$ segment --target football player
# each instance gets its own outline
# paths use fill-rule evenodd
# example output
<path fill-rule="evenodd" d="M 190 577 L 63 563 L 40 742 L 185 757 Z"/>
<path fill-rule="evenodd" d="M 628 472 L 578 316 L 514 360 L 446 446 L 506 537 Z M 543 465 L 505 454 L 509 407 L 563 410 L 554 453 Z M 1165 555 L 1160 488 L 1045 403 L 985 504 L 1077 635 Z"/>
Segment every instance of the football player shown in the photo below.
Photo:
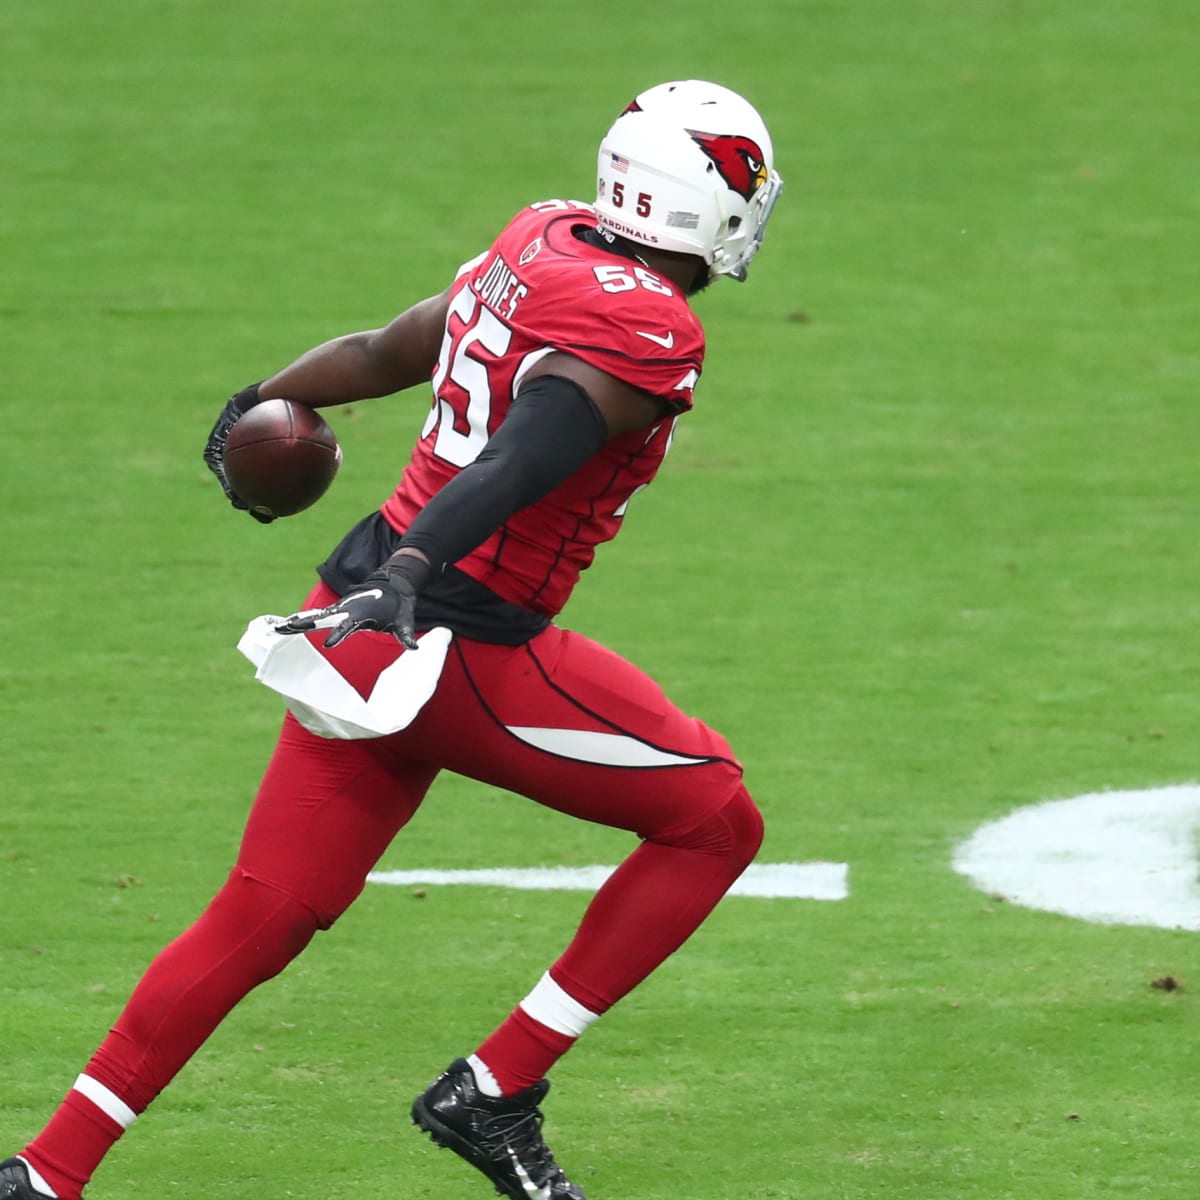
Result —
<path fill-rule="evenodd" d="M 761 843 L 763 823 L 722 736 L 674 706 L 652 680 L 620 656 L 553 623 L 598 545 L 616 535 L 630 498 L 654 478 L 702 372 L 705 337 L 688 299 L 720 275 L 744 280 L 782 187 L 765 123 L 745 98 L 711 82 L 683 81 L 652 87 L 629 104 L 600 143 L 595 204 L 556 199 L 533 203 L 512 218 L 487 251 L 463 266 L 450 286 L 377 329 L 328 341 L 226 403 L 204 453 L 234 507 L 246 508 L 224 477 L 221 449 L 234 421 L 257 403 L 278 396 L 320 407 L 387 395 L 432 381 L 433 404 L 396 490 L 332 550 L 306 603 L 278 632 L 308 639 L 330 669 L 366 697 L 383 670 L 420 648 L 428 630 L 449 630 L 423 653 L 444 656 L 434 693 L 406 727 L 377 737 L 336 737 L 320 721 L 320 696 L 290 711 L 252 809 L 233 873 L 197 922 L 159 954 L 47 1126 L 20 1154 L 0 1164 L 0 1200 L 76 1199 L 105 1154 L 244 995 L 280 970 L 351 904 L 388 844 L 414 813 L 439 770 L 451 770 L 580 818 L 634 832 L 640 843 L 594 897 L 572 942 L 475 1051 L 453 1062 L 412 1104 L 412 1120 L 515 1200 L 584 1200 L 540 1134 L 548 1071 L 589 1026 L 685 941 L 749 864 Z"/>

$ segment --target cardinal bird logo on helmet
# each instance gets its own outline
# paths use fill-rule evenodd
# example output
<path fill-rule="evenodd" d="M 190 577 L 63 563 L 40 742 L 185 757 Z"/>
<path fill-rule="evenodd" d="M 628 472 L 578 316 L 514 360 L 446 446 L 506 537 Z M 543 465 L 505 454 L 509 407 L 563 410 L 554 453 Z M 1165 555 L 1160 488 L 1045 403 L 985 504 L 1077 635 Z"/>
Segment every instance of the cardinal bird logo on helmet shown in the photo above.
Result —
<path fill-rule="evenodd" d="M 731 189 L 748 201 L 767 180 L 768 172 L 761 149 L 752 139 L 738 135 L 719 135 L 687 130 L 689 134 L 711 161 Z"/>

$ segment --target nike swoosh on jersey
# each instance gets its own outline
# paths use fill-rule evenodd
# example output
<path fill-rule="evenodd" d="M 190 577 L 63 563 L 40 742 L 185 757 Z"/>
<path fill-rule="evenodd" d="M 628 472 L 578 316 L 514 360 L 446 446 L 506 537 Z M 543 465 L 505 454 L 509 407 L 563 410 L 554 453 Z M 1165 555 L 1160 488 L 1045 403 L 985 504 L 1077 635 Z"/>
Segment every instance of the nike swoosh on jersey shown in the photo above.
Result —
<path fill-rule="evenodd" d="M 637 330 L 635 333 L 669 350 L 674 346 L 674 337 L 672 330 L 665 337 L 649 332 Z"/>
<path fill-rule="evenodd" d="M 514 1153 L 510 1151 L 510 1158 L 522 1187 L 531 1200 L 553 1200 L 550 1185 L 539 1186 L 534 1184 L 527 1172 Z"/>

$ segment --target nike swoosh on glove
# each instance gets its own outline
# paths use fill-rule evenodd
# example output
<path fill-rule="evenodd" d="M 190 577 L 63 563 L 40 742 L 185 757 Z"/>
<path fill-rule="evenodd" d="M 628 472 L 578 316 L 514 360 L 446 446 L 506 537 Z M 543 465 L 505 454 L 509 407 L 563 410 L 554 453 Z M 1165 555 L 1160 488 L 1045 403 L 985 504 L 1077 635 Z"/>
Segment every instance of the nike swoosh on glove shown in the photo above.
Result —
<path fill-rule="evenodd" d="M 323 646 L 332 649 L 352 634 L 361 630 L 392 633 L 408 650 L 419 649 L 414 629 L 417 594 L 433 572 L 428 562 L 413 555 L 404 555 L 398 560 L 389 561 L 336 603 L 323 609 L 295 614 L 273 628 L 280 634 L 306 633 L 316 629 L 331 628 Z"/>

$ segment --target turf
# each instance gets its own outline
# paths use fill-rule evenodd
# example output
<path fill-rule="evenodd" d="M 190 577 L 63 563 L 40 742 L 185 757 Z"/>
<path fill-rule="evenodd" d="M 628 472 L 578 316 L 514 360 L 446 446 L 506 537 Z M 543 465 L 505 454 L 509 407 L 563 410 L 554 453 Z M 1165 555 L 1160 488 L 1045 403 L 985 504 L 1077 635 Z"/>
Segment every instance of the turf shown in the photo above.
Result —
<path fill-rule="evenodd" d="M 675 76 L 715 77 L 748 93 L 769 120 L 787 190 L 747 287 L 721 283 L 697 302 L 711 339 L 706 375 L 667 464 L 563 616 L 649 668 L 677 700 L 731 737 L 768 822 L 762 861 L 847 861 L 852 894 L 841 903 L 730 898 L 698 935 L 559 1065 L 548 1110 L 553 1146 L 595 1199 L 757 1196 L 802 1200 L 1190 1198 L 1200 1176 L 1195 933 L 1077 922 L 991 899 L 951 872 L 951 847 L 982 822 L 1042 799 L 1195 780 L 1198 379 L 1200 169 L 1194 112 L 1200 33 L 1190 3 L 768 0 L 750 7 L 612 2 L 586 19 L 558 5 L 483 6 L 60 0 L 0 7 L 0 348 L 6 398 L 0 481 L 5 516 L 0 819 L 0 1152 L 32 1137 L 83 1064 L 154 951 L 189 922 L 224 876 L 281 714 L 232 647 L 249 616 L 294 608 L 327 548 L 390 488 L 424 414 L 420 395 L 333 413 L 347 462 L 319 508 L 264 530 L 225 508 L 198 455 L 223 396 L 328 336 L 378 324 L 443 283 L 521 204 L 550 195 L 590 196 L 594 143 L 614 112 L 641 86 Z M 99 1170 L 91 1196 L 235 1195 L 484 1196 L 487 1187 L 406 1127 L 410 1095 L 494 1026 L 568 939 L 586 897 L 460 888 L 370 889 L 339 925 L 233 1015 Z M 443 778 L 383 866 L 527 866 L 617 861 L 628 843 L 480 786 Z"/>

